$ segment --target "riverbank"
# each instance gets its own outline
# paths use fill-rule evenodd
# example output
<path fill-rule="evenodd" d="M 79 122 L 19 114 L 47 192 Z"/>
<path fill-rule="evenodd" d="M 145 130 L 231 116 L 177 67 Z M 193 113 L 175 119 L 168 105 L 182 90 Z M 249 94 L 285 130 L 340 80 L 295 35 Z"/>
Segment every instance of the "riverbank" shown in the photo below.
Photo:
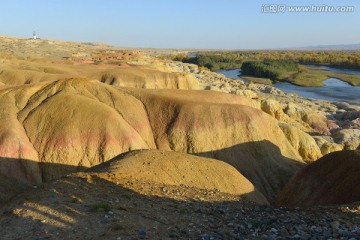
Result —
<path fill-rule="evenodd" d="M 344 81 L 342 81 L 337 78 L 328 78 L 320 84 L 323 86 L 311 87 L 307 87 L 299 86 L 290 82 L 277 82 L 273 83 L 270 79 L 262 78 L 258 78 L 249 76 L 245 76 L 241 75 L 241 70 L 237 69 L 231 70 L 220 70 L 216 72 L 221 73 L 228 77 L 241 80 L 247 83 L 251 82 L 252 83 L 271 85 L 285 92 L 290 93 L 294 93 L 307 98 L 320 99 L 328 101 L 341 102 L 347 102 L 351 104 L 360 105 L 360 86 L 353 86 Z"/>
<path fill-rule="evenodd" d="M 347 149 L 356 149 L 360 144 L 360 106 L 351 102 L 337 101 L 330 101 L 304 97 L 293 92 L 289 93 L 282 91 L 274 86 L 254 83 L 246 83 L 240 79 L 228 78 L 222 74 L 204 70 L 199 70 L 196 65 L 177 62 L 166 62 L 166 66 L 172 68 L 173 71 L 191 74 L 199 80 L 202 89 L 222 92 L 244 96 L 251 100 L 252 106 L 262 110 L 271 115 L 281 122 L 285 122 L 312 136 L 321 150 L 322 154 L 326 154 L 333 151 L 337 151 Z M 307 88 L 297 86 L 286 83 L 282 83 L 306 90 Z"/>
<path fill-rule="evenodd" d="M 320 67 L 326 67 L 339 69 L 346 70 L 351 70 L 360 71 L 360 66 L 346 66 L 342 65 L 328 64 L 323 63 L 319 64 L 315 63 L 300 63 L 303 65 L 315 66 Z"/>
<path fill-rule="evenodd" d="M 347 73 L 345 70 L 338 70 L 333 68 L 327 67 L 309 66 L 301 65 L 293 61 L 277 60 L 266 60 L 262 61 L 254 61 L 244 62 L 241 68 L 242 74 L 247 75 L 252 77 L 263 78 L 269 78 L 273 81 L 286 82 L 296 85 L 306 87 L 317 87 L 324 86 L 324 81 L 329 78 L 336 78 L 346 82 L 354 86 L 360 85 L 360 73 L 358 74 Z"/>

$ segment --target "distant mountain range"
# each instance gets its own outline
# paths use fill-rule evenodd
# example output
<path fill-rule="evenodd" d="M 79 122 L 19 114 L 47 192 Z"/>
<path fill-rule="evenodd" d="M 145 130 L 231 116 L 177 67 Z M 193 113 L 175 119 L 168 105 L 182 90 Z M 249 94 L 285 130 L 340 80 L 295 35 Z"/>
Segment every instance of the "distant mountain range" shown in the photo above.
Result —
<path fill-rule="evenodd" d="M 349 44 L 331 45 L 326 45 L 310 46 L 299 48 L 301 49 L 318 50 L 360 50 L 360 43 L 358 44 Z"/>

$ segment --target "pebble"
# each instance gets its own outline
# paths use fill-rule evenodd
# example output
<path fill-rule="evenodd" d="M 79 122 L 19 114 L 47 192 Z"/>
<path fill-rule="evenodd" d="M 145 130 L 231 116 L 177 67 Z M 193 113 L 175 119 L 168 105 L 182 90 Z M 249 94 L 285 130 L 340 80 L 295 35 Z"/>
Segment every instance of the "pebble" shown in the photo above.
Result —
<path fill-rule="evenodd" d="M 145 238 L 147 234 L 146 230 L 143 228 L 141 228 L 137 230 L 137 234 L 138 234 L 140 238 Z"/>
<path fill-rule="evenodd" d="M 341 224 L 337 221 L 333 221 L 335 222 L 331 222 L 330 224 L 333 229 L 338 229 L 340 225 Z"/>
<path fill-rule="evenodd" d="M 201 236 L 197 239 L 200 240 L 210 240 L 213 238 L 209 235 L 207 234 L 204 234 L 200 235 Z"/>
<path fill-rule="evenodd" d="M 169 234 L 169 238 L 176 238 L 177 236 L 178 235 L 174 232 L 170 232 Z"/>

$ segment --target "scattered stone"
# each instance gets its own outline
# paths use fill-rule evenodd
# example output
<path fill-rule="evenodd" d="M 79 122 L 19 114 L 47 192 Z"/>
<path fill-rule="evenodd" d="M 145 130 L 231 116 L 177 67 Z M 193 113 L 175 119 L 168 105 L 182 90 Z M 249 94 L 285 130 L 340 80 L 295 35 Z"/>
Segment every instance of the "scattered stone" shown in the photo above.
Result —
<path fill-rule="evenodd" d="M 142 228 L 141 228 L 137 230 L 137 233 L 140 238 L 145 238 L 147 234 L 146 229 Z"/>
<path fill-rule="evenodd" d="M 176 238 L 177 236 L 178 235 L 174 232 L 170 232 L 169 234 L 169 238 Z"/>
<path fill-rule="evenodd" d="M 337 221 L 333 221 L 335 222 L 331 222 L 330 224 L 333 229 L 338 229 L 340 225 L 341 224 Z"/>

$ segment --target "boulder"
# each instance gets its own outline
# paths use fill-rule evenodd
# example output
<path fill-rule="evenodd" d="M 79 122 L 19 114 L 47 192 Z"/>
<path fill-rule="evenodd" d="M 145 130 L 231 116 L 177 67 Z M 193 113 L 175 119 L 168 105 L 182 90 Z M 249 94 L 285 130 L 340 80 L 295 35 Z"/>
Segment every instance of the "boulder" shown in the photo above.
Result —
<path fill-rule="evenodd" d="M 356 119 L 360 119 L 360 111 L 347 111 L 345 112 L 340 114 L 340 116 L 336 116 L 341 120 L 349 120 L 351 121 Z"/>
<path fill-rule="evenodd" d="M 360 145 L 360 129 L 343 129 L 337 132 L 332 135 L 333 138 L 335 143 L 343 145 L 345 150 L 353 150 L 357 149 Z"/>
<path fill-rule="evenodd" d="M 273 99 L 266 99 L 261 102 L 261 109 L 265 112 L 274 117 L 278 120 L 280 121 L 287 122 L 289 121 L 289 117 L 285 114 L 283 110 L 283 106 L 277 101 Z"/>
<path fill-rule="evenodd" d="M 280 123 L 279 125 L 282 130 L 289 141 L 294 148 L 297 149 L 301 157 L 306 161 L 314 161 L 322 157 L 322 154 L 315 140 L 308 134 L 295 127 L 292 126 L 284 123 Z"/>
<path fill-rule="evenodd" d="M 323 205 L 342 204 L 360 201 L 360 188 L 358 187 L 360 184 L 360 150 L 348 150 L 331 153 L 312 163 L 302 169 L 292 178 L 279 195 L 278 204 L 294 207 L 307 207 L 317 205 Z"/>
<path fill-rule="evenodd" d="M 295 104 L 290 102 L 287 106 L 284 111 L 290 118 L 301 121 L 310 127 L 311 127 L 312 131 L 324 135 L 329 135 L 331 134 L 331 130 L 334 129 L 338 128 L 339 126 L 334 123 L 333 121 L 326 119 L 326 117 L 310 109 L 305 109 Z"/>
<path fill-rule="evenodd" d="M 238 89 L 240 90 L 236 90 L 235 94 L 242 96 L 244 96 L 251 99 L 257 99 L 258 97 L 257 93 L 253 91 L 249 90 L 244 89 L 246 90 Z"/>
<path fill-rule="evenodd" d="M 278 121 L 286 123 L 299 129 L 302 131 L 307 132 L 312 132 L 314 131 L 310 125 L 302 120 L 303 119 L 296 114 L 292 115 L 292 113 L 289 114 L 284 112 L 288 105 L 280 103 L 280 102 L 274 99 L 265 99 L 267 100 L 262 100 L 260 104 L 260 109 L 278 120 Z"/>
<path fill-rule="evenodd" d="M 344 146 L 340 144 L 334 143 L 333 139 L 329 136 L 314 136 L 316 143 L 320 149 L 323 156 L 332 152 L 344 150 Z"/>

